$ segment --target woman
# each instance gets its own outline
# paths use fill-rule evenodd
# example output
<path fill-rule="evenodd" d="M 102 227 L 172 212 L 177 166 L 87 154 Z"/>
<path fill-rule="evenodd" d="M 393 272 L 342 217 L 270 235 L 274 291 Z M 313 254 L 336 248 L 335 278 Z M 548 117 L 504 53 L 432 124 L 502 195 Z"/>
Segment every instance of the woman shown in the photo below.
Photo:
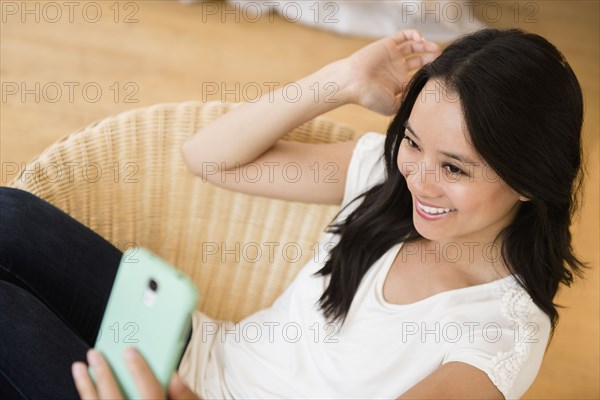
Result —
<path fill-rule="evenodd" d="M 553 299 L 561 282 L 569 286 L 585 265 L 572 254 L 569 225 L 577 208 L 582 179 L 581 143 L 582 95 L 576 78 L 561 53 L 541 37 L 516 30 L 500 31 L 489 29 L 463 37 L 438 54 L 438 48 L 414 31 L 404 31 L 369 45 L 345 59 L 334 62 L 296 83 L 296 90 L 305 94 L 292 103 L 282 90 L 232 110 L 190 138 L 181 151 L 191 170 L 215 184 L 248 193 L 291 200 L 343 205 L 320 242 L 327 257 L 309 262 L 272 306 L 245 318 L 234 326 L 275 328 L 292 324 L 301 333 L 292 337 L 265 331 L 251 340 L 231 334 L 232 325 L 220 328 L 221 335 L 207 348 L 205 324 L 211 320 L 199 313 L 194 315 L 193 333 L 178 370 L 187 385 L 203 398 L 292 397 L 519 398 L 534 380 L 559 317 Z M 30 387 L 32 365 L 44 364 L 38 375 L 51 374 L 66 397 L 70 393 L 64 365 L 81 359 L 94 340 L 115 271 L 120 254 L 83 227 L 32 195 L 2 190 L 3 242 L 0 289 L 2 308 L 12 310 L 1 324 L 28 333 L 34 319 L 48 334 L 30 340 L 6 331 L 1 340 L 12 345 L 0 353 L 0 377 L 24 397 L 39 393 Z M 357 141 L 323 145 L 278 141 L 284 134 L 305 121 L 341 105 L 353 103 L 383 114 L 395 114 L 386 135 L 367 133 Z M 207 174 L 204 165 L 216 162 L 226 169 L 294 162 L 308 172 L 315 163 L 334 162 L 337 180 L 314 180 L 312 175 L 298 181 L 265 174 L 252 182 L 235 182 L 234 174 Z M 74 383 L 82 398 L 114 398 L 120 396 L 101 356 L 97 358 L 98 388 L 93 387 L 81 361 L 73 364 Z M 134 357 L 131 370 L 148 399 L 164 396 L 141 357 Z M 67 240 L 83 248 L 93 245 L 98 255 L 75 250 L 65 256 L 58 249 Z M 173 398 L 191 397 L 191 391 L 174 380 L 168 395 Z M 28 239 L 48 243 L 48 250 L 19 242 L 12 229 Z M 23 360 L 23 345 L 36 346 L 38 359 Z M 64 279 L 68 296 L 46 282 L 51 279 Z M 56 315 L 44 311 L 43 305 L 18 286 L 38 296 Z M 407 71 L 420 68 L 407 85 Z M 202 365 L 195 361 L 203 350 L 207 361 Z M 59 360 L 49 343 L 60 348 Z"/>

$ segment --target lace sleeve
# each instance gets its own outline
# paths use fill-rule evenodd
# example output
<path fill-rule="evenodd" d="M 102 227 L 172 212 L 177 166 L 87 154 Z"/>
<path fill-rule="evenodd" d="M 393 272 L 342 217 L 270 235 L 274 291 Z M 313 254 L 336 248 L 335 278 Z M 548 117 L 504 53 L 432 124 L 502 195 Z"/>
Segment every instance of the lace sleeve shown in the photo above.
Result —
<path fill-rule="evenodd" d="M 520 398 L 533 383 L 541 365 L 549 337 L 550 331 L 550 318 L 536 306 L 529 295 L 513 279 L 501 284 L 497 289 L 501 299 L 499 317 L 474 325 L 475 329 L 452 346 L 441 364 L 453 361 L 465 362 L 484 371 L 490 379 L 503 394 L 506 399 Z"/>

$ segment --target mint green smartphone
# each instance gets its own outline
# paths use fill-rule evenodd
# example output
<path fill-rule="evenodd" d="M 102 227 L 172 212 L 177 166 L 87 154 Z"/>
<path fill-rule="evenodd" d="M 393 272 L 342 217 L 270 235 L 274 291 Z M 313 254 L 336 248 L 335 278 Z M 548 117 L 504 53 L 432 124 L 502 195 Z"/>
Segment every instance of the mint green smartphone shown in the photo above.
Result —
<path fill-rule="evenodd" d="M 140 247 L 127 249 L 123 254 L 101 324 L 94 348 L 102 353 L 109 364 L 124 396 L 128 398 L 139 398 L 140 396 L 135 383 L 124 359 L 124 348 L 132 346 L 141 354 L 166 392 L 172 373 L 175 371 L 185 349 L 186 342 L 191 331 L 192 313 L 196 308 L 198 297 L 197 291 L 190 279 L 158 256 L 147 249 Z M 95 384 L 96 380 L 92 367 L 88 370 Z"/>

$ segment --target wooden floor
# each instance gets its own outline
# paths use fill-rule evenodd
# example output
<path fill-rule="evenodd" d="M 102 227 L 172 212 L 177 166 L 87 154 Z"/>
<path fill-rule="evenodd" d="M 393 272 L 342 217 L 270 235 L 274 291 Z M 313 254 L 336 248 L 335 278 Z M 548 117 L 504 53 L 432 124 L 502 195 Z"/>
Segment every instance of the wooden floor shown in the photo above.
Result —
<path fill-rule="evenodd" d="M 102 14 L 97 17 L 97 8 L 79 2 L 71 9 L 61 1 L 53 9 L 44 2 L 3 2 L 0 35 L 2 96 L 0 114 L 0 153 L 3 185 L 15 176 L 22 165 L 59 138 L 98 119 L 130 109 L 158 103 L 198 100 L 249 101 L 257 95 L 257 86 L 266 94 L 272 81 L 282 85 L 302 77 L 329 62 L 348 55 L 368 43 L 369 39 L 349 38 L 310 28 L 275 17 L 271 20 L 265 16 L 256 21 L 247 13 L 222 14 L 200 4 L 185 6 L 173 1 L 147 1 L 129 2 L 97 1 Z M 532 1 L 519 3 L 495 2 L 486 9 L 486 17 L 494 27 L 519 27 L 545 36 L 562 50 L 573 67 L 583 87 L 586 105 L 584 136 L 589 172 L 582 215 L 572 226 L 575 252 L 594 266 L 586 280 L 561 290 L 556 302 L 565 306 L 555 338 L 545 357 L 540 374 L 525 398 L 568 399 L 599 398 L 599 229 L 599 6 L 597 1 Z M 329 113 L 329 117 L 363 130 L 385 132 L 389 119 L 355 106 L 346 106 Z M 476 13 L 481 14 L 487 2 L 480 1 Z M 34 11 L 30 14 L 24 13 L 24 7 Z"/>

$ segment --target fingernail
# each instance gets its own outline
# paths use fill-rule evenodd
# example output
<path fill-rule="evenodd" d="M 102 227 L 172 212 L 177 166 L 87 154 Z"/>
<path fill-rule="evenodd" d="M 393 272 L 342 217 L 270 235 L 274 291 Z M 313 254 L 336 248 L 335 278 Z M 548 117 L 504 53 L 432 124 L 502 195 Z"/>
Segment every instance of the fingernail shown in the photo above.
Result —
<path fill-rule="evenodd" d="M 73 376 L 77 379 L 81 378 L 84 374 L 84 368 L 85 368 L 81 363 L 77 362 L 72 364 L 72 372 Z"/>
<path fill-rule="evenodd" d="M 89 351 L 88 349 L 87 355 L 88 363 L 93 366 L 97 366 L 99 363 L 99 354 L 95 351 L 91 349 Z"/>

